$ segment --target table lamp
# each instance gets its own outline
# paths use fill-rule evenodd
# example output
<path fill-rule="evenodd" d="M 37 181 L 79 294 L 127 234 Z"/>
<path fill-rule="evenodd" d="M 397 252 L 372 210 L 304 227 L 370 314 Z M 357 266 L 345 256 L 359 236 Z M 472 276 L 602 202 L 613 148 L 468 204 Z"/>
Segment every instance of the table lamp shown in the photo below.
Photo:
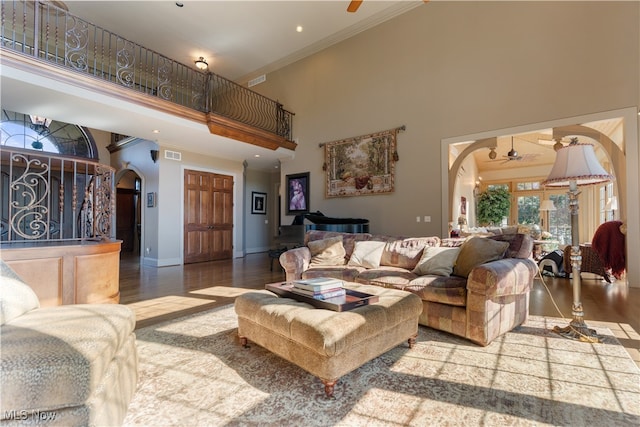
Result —
<path fill-rule="evenodd" d="M 618 208 L 618 204 L 617 197 L 613 196 L 608 199 L 608 200 L 605 207 L 605 210 L 613 212 L 612 213 L 612 219 L 615 219 L 615 212 Z"/>
<path fill-rule="evenodd" d="M 592 185 L 616 179 L 602 167 L 597 159 L 592 145 L 579 143 L 577 138 L 572 138 L 570 144 L 561 148 L 557 152 L 556 160 L 549 175 L 542 184 L 551 187 L 569 187 L 568 194 L 571 219 L 571 254 L 573 297 L 572 313 L 573 319 L 567 327 L 562 328 L 555 326 L 554 331 L 564 337 L 587 342 L 601 342 L 594 329 L 589 329 L 584 320 L 584 313 L 581 301 L 581 294 L 580 271 L 582 259 L 579 246 L 578 217 L 579 206 L 578 199 L 579 191 L 578 186 Z"/>
<path fill-rule="evenodd" d="M 549 199 L 546 199 L 541 202 L 539 210 L 542 212 L 554 211 L 557 209 L 556 208 L 553 201 Z M 542 220 L 542 225 L 544 229 L 546 223 L 546 230 L 549 231 L 549 225 L 548 214 L 545 214 L 546 220 L 546 222 L 544 218 Z"/>

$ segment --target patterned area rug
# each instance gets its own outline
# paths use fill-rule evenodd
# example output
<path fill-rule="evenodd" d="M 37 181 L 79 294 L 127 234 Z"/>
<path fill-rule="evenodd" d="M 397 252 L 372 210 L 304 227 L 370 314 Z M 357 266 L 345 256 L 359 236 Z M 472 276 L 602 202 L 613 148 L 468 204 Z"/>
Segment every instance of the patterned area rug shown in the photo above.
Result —
<path fill-rule="evenodd" d="M 343 377 L 336 386 L 334 399 L 326 399 L 320 380 L 254 344 L 247 348 L 240 347 L 236 334 L 237 322 L 232 305 L 160 324 L 137 331 L 140 382 L 124 423 L 128 426 L 234 426 L 238 425 L 285 426 L 468 426 L 488 425 L 636 426 L 640 424 L 640 370 L 609 330 L 596 328 L 605 341 L 601 344 L 575 342 L 560 337 L 549 330 L 556 324 L 566 325 L 565 321 L 532 316 L 527 323 L 483 348 L 462 339 L 421 326 L 417 344 L 413 349 L 399 346 Z"/>

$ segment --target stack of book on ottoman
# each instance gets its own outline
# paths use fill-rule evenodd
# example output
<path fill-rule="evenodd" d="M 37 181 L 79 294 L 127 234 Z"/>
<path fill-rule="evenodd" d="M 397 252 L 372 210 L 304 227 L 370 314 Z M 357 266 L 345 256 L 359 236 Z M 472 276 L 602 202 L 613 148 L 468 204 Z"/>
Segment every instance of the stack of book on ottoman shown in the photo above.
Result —
<path fill-rule="evenodd" d="M 341 296 L 345 296 L 346 292 L 343 286 L 343 281 L 338 279 L 321 277 L 319 278 L 314 278 L 298 280 L 294 281 L 290 290 L 295 293 L 312 297 L 319 300 L 324 300 Z"/>

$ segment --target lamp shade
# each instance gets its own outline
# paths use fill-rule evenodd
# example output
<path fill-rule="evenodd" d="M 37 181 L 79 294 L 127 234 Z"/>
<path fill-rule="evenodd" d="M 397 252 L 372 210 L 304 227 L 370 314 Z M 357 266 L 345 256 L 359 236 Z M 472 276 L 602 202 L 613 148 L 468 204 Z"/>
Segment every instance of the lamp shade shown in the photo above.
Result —
<path fill-rule="evenodd" d="M 606 204 L 605 209 L 610 211 L 614 211 L 618 209 L 618 204 L 617 197 L 615 196 L 613 196 L 609 198 Z"/>
<path fill-rule="evenodd" d="M 556 208 L 552 200 L 547 199 L 542 201 L 539 210 L 542 211 L 554 211 L 557 209 Z"/>
<path fill-rule="evenodd" d="M 578 185 L 587 185 L 614 180 L 615 178 L 604 169 L 597 160 L 592 144 L 573 143 L 558 150 L 555 162 L 549 175 L 543 185 L 554 187 L 569 187 L 572 180 Z"/>

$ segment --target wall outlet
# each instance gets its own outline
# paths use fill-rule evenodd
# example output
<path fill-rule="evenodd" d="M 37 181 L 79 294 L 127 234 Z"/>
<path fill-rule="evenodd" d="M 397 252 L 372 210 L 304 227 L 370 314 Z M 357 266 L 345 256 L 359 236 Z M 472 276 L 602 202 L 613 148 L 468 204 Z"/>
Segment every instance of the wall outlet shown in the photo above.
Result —
<path fill-rule="evenodd" d="M 416 218 L 416 222 L 420 222 L 421 219 L 420 216 L 417 216 Z"/>
<path fill-rule="evenodd" d="M 268 224 L 268 220 L 266 218 L 264 221 L 265 224 Z"/>

